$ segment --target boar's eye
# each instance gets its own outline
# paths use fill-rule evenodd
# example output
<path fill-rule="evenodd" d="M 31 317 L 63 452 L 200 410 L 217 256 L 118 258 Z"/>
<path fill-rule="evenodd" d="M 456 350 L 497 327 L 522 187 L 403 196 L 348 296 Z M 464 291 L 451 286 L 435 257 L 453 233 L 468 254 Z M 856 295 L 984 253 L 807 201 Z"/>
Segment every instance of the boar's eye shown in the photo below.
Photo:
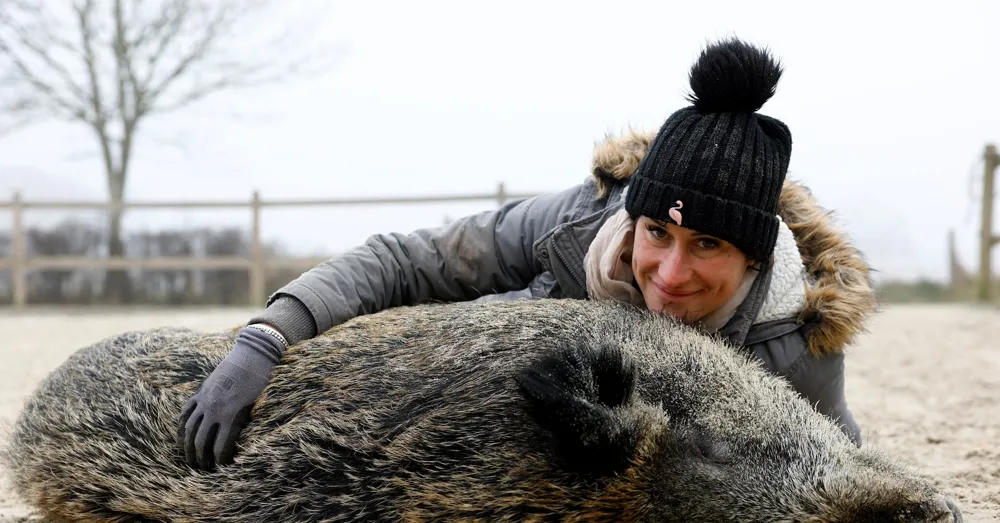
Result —
<path fill-rule="evenodd" d="M 692 439 L 692 452 L 698 457 L 719 465 L 726 465 L 732 463 L 732 454 L 728 445 L 723 442 L 713 440 L 703 434 L 699 434 Z"/>

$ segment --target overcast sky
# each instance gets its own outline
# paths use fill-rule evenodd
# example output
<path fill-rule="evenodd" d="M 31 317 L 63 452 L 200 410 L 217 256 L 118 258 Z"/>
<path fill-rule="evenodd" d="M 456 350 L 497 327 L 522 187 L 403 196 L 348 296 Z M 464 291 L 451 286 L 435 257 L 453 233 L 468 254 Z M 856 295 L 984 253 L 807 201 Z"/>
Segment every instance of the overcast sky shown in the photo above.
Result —
<path fill-rule="evenodd" d="M 791 128 L 794 144 L 789 176 L 806 183 L 826 207 L 831 208 L 883 277 L 943 279 L 947 274 L 946 234 L 954 227 L 966 267 L 975 269 L 980 191 L 982 151 L 987 142 L 1000 142 L 1000 8 L 994 0 L 956 0 L 935 3 L 851 1 L 826 4 L 786 1 L 647 2 L 509 1 L 501 3 L 367 0 L 333 5 L 323 26 L 324 36 L 344 49 L 334 68 L 322 78 L 258 90 L 222 93 L 184 111 L 147 120 L 138 142 L 127 191 L 128 199 L 248 199 L 255 188 L 266 198 L 373 196 L 493 191 L 502 180 L 510 191 L 554 191 L 582 181 L 588 174 L 593 145 L 607 133 L 634 127 L 654 130 L 672 112 L 686 105 L 688 68 L 706 41 L 732 34 L 770 47 L 786 68 L 776 95 L 760 112 L 783 120 Z M 81 127 L 51 122 L 0 139 L 0 199 L 19 189 L 27 199 L 104 199 L 106 185 L 93 138 Z M 354 246 L 374 232 L 405 231 L 496 205 L 488 201 L 464 204 L 269 210 L 264 213 L 264 235 L 301 254 L 325 253 Z M 160 227 L 169 217 L 185 224 L 249 225 L 248 211 L 195 211 L 132 212 L 128 228 Z M 31 223 L 54 215 L 35 211 Z M 9 215 L 0 212 L 0 228 L 8 227 Z"/>

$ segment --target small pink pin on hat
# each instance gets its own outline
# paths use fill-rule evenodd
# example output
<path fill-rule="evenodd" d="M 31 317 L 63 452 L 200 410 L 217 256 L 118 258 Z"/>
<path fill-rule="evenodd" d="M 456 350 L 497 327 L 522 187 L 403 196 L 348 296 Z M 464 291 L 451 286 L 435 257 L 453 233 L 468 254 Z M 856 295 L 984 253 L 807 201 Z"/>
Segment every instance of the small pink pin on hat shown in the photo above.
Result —
<path fill-rule="evenodd" d="M 675 221 L 679 227 L 682 223 L 682 216 L 679 209 L 683 208 L 683 202 L 678 200 L 674 203 L 678 204 L 676 206 L 669 209 L 668 213 L 669 217 Z"/>

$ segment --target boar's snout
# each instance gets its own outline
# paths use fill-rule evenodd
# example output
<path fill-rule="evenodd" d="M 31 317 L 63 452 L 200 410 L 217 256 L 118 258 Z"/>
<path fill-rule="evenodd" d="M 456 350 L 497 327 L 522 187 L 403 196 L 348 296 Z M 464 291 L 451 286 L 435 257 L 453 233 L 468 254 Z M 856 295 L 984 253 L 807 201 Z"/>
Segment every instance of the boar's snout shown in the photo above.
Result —
<path fill-rule="evenodd" d="M 938 495 L 930 500 L 912 504 L 905 507 L 885 520 L 886 522 L 931 523 L 961 523 L 963 519 L 959 508 L 948 496 Z"/>
<path fill-rule="evenodd" d="M 963 514 L 953 499 L 918 478 L 909 478 L 915 481 L 896 486 L 883 482 L 855 484 L 851 489 L 855 491 L 839 499 L 847 503 L 830 512 L 830 520 L 875 523 L 963 523 Z"/>
<path fill-rule="evenodd" d="M 948 509 L 948 514 L 945 514 L 945 518 L 941 521 L 950 521 L 956 523 L 962 523 L 963 519 L 961 511 L 951 498 L 944 497 L 944 501 Z M 947 519 L 949 514 L 951 519 Z"/>

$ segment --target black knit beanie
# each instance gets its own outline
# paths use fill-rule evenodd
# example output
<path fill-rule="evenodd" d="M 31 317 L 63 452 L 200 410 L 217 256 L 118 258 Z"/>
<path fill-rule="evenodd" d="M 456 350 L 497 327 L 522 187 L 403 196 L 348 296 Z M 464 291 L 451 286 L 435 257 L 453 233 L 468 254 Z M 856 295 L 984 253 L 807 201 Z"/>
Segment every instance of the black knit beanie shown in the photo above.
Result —
<path fill-rule="evenodd" d="M 731 38 L 708 46 L 691 68 L 689 80 L 693 93 L 687 97 L 693 105 L 680 109 L 668 117 L 631 179 L 624 207 L 632 217 L 644 216 L 669 222 L 729 241 L 754 260 L 766 261 L 774 250 L 778 229 L 777 208 L 791 153 L 791 136 L 786 124 L 757 112 L 774 93 L 783 69 L 766 51 Z"/>

